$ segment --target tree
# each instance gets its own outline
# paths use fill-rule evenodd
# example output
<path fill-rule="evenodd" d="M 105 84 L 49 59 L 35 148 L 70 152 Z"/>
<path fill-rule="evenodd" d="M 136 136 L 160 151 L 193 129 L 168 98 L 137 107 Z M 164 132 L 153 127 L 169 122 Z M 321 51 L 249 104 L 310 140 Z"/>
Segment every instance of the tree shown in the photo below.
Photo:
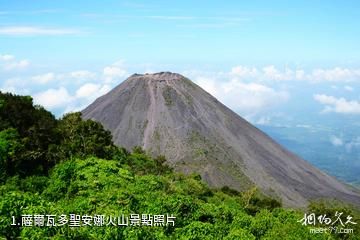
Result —
<path fill-rule="evenodd" d="M 19 96 L 8 93 L 5 94 L 0 92 L 0 131 L 1 131 L 11 128 L 16 129 L 18 136 L 17 142 L 22 146 L 23 146 L 22 151 L 18 151 L 11 157 L 14 164 L 9 174 L 19 174 L 23 176 L 36 173 L 46 174 L 50 166 L 49 165 L 49 159 L 47 155 L 48 149 L 50 145 L 58 143 L 58 138 L 54 131 L 57 123 L 57 121 L 53 115 L 42 107 L 34 105 L 31 96 Z"/>
<path fill-rule="evenodd" d="M 61 137 L 60 152 L 63 159 L 75 157 L 85 158 L 87 156 L 95 156 L 107 159 L 111 158 L 112 152 L 114 148 L 110 131 L 104 129 L 100 123 L 90 120 L 82 120 L 80 112 L 66 114 L 59 122 L 58 131 Z"/>
<path fill-rule="evenodd" d="M 0 130 L 4 130 L 10 127 L 16 128 L 21 136 L 26 135 L 26 130 L 34 123 L 34 118 L 33 114 L 34 110 L 32 99 L 30 96 L 20 96 L 14 95 L 10 93 L 0 93 L 1 108 L 0 115 Z"/>
<path fill-rule="evenodd" d="M 9 128 L 0 132 L 0 183 L 5 181 L 7 176 L 13 171 L 14 164 L 15 158 L 16 160 L 16 155 L 21 146 L 19 142 L 19 137 L 17 131 L 13 128 Z"/>

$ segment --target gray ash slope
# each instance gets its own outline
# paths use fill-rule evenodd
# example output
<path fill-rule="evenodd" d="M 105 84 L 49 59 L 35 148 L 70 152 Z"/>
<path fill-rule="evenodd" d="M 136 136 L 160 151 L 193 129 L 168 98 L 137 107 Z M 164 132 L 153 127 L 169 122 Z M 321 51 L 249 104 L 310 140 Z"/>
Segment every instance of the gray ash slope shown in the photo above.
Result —
<path fill-rule="evenodd" d="M 92 119 L 101 123 L 112 132 L 114 141 L 118 145 L 130 149 L 136 146 L 141 146 L 153 155 L 165 155 L 169 163 L 177 170 L 185 173 L 198 172 L 207 183 L 214 187 L 228 186 L 238 190 L 244 190 L 255 185 L 268 195 L 279 196 L 285 206 L 298 207 L 306 206 L 309 200 L 321 198 L 333 198 L 360 206 L 359 190 L 342 183 L 312 166 L 307 162 L 285 149 L 264 133 L 239 116 L 201 88 L 183 76 L 175 73 L 163 72 L 154 74 L 134 74 L 107 94 L 101 97 L 82 111 L 83 118 Z"/>

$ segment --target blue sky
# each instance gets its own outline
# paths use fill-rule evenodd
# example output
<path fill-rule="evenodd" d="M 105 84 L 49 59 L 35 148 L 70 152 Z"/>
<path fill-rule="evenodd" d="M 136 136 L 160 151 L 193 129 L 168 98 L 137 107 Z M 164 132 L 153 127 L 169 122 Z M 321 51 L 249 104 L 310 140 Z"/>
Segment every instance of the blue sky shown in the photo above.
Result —
<path fill-rule="evenodd" d="M 43 1 L 6 1 L 0 0 L 1 49 L 19 57 L 25 57 L 40 63 L 49 62 L 62 65 L 83 64 L 105 64 L 109 61 L 115 61 L 121 58 L 132 64 L 146 63 L 151 64 L 211 65 L 223 67 L 236 64 L 299 64 L 311 67 L 314 63 L 318 66 L 348 65 L 357 66 L 360 59 L 360 50 L 357 45 L 360 36 L 359 17 L 360 3 L 356 1 L 301 1 L 289 4 L 289 1 L 209 1 Z M 34 28 L 26 33 L 21 34 L 20 27 Z"/>
<path fill-rule="evenodd" d="M 360 30 L 360 1 L 258 1 L 42 1 L 19 0 L 8 1 L 0 0 L 0 90 L 23 94 L 32 94 L 35 102 L 43 105 L 60 117 L 64 112 L 80 110 L 134 73 L 173 71 L 187 76 L 245 118 L 258 125 L 295 127 L 299 126 L 312 131 L 319 128 L 330 129 L 325 135 L 329 142 L 346 150 L 346 144 L 360 148 L 360 135 L 359 129 L 360 103 L 359 87 L 360 77 Z"/>

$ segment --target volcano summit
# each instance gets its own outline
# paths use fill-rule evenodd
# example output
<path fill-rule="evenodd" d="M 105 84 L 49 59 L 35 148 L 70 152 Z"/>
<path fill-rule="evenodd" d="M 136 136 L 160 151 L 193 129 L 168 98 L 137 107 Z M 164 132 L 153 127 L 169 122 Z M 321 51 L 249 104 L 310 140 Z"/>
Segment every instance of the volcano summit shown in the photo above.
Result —
<path fill-rule="evenodd" d="M 360 205 L 360 196 L 358 190 L 339 181 L 314 167 L 304 160 L 285 149 L 268 136 L 235 113 L 190 80 L 179 74 L 166 72 L 151 74 L 134 74 L 111 91 L 98 99 L 82 111 L 83 118 L 96 120 L 113 133 L 113 139 L 116 144 L 130 149 L 136 146 L 141 146 L 153 155 L 165 155 L 169 164 L 179 171 L 186 173 L 197 172 L 201 175 L 203 180 L 213 187 L 227 186 L 239 190 L 244 190 L 255 185 L 268 195 L 280 197 L 285 206 L 298 207 L 306 206 L 309 200 L 321 198 L 334 199 Z"/>

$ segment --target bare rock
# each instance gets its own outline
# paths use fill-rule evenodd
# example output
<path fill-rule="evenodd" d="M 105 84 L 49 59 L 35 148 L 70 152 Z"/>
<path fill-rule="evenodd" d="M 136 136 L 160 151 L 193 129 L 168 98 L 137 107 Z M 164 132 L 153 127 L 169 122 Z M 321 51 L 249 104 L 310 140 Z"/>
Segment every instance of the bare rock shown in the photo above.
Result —
<path fill-rule="evenodd" d="M 285 206 L 305 207 L 310 199 L 329 198 L 360 205 L 360 196 L 358 190 L 339 181 L 314 167 L 307 162 L 285 149 L 268 136 L 235 113 L 190 80 L 179 74 L 166 72 L 152 74 L 135 74 L 108 93 L 97 100 L 82 111 L 83 117 L 87 119 L 92 119 L 101 123 L 112 132 L 114 143 L 130 150 L 135 146 L 141 146 L 153 155 L 165 155 L 169 164 L 177 170 L 185 173 L 198 172 L 207 183 L 214 187 L 228 186 L 238 190 L 245 190 L 252 186 L 256 185 L 266 194 L 280 197 Z"/>

